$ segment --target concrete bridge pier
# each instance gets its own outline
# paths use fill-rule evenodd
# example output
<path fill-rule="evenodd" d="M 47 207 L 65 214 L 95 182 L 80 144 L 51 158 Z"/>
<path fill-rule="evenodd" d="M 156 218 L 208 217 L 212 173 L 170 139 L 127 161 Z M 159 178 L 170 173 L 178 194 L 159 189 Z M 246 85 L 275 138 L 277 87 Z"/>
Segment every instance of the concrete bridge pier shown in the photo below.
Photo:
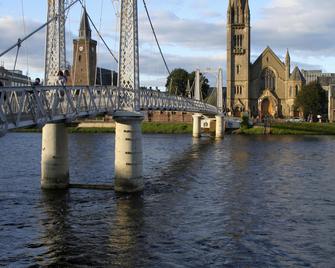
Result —
<path fill-rule="evenodd" d="M 141 123 L 144 118 L 142 114 L 130 112 L 120 112 L 115 113 L 113 117 L 116 123 L 115 146 L 115 183 L 114 188 L 116 192 L 125 193 L 133 193 L 142 191 L 144 187 L 143 174 L 143 153 L 142 142 Z"/>
<path fill-rule="evenodd" d="M 216 139 L 222 139 L 224 136 L 225 129 L 225 125 L 224 116 L 221 114 L 217 115 L 216 116 L 216 131 L 215 135 Z"/>
<path fill-rule="evenodd" d="M 192 116 L 193 118 L 193 138 L 200 138 L 201 136 L 201 119 L 202 115 L 198 113 L 197 113 Z"/>
<path fill-rule="evenodd" d="M 69 184 L 69 173 L 68 150 L 68 135 L 66 127 L 64 123 L 57 124 L 48 124 L 43 127 L 42 134 L 42 146 L 41 169 L 41 185 L 42 189 L 64 189 L 68 188 Z"/>

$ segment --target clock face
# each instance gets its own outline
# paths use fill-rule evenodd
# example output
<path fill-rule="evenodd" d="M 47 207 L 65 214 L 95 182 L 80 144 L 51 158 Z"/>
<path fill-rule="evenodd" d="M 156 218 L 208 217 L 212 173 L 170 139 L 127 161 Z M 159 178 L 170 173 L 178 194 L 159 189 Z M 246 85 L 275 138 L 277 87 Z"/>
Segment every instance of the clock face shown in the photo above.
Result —
<path fill-rule="evenodd" d="M 81 45 L 79 48 L 79 52 L 80 50 L 82 52 L 84 49 L 83 45 L 82 47 Z"/>

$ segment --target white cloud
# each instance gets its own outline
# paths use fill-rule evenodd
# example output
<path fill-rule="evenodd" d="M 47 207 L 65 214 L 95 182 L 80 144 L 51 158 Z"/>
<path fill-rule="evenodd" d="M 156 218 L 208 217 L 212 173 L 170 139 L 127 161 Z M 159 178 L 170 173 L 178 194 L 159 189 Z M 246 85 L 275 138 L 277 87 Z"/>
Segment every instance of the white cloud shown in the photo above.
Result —
<path fill-rule="evenodd" d="M 293 60 L 297 62 L 300 67 L 321 67 L 325 68 L 324 64 L 329 63 L 330 59 L 335 59 L 335 18 L 334 14 L 335 6 L 335 1 L 305 0 L 272 0 L 257 12 L 261 17 L 251 17 L 252 25 L 251 45 L 253 55 L 258 55 L 268 44 L 280 56 L 284 55 L 286 48 L 290 49 Z M 188 7 L 190 13 L 195 15 L 184 17 L 178 16 L 177 13 L 151 8 L 152 19 L 165 55 L 170 68 L 182 67 L 190 71 L 199 68 L 211 67 L 215 69 L 219 66 L 226 67 L 226 4 L 222 3 L 222 10 L 212 9 L 206 4 L 209 0 L 192 0 L 183 3 L 183 8 Z M 165 83 L 166 71 L 159 54 L 145 13 L 141 13 L 139 17 L 140 21 L 140 59 L 142 81 L 146 86 L 156 82 L 161 86 Z M 30 72 L 42 73 L 44 66 L 44 48 L 45 32 L 41 31 L 23 46 L 22 53 L 17 67 L 26 69 L 26 59 L 25 52 L 29 53 Z M 16 41 L 19 36 L 23 36 L 22 29 L 22 22 L 10 17 L 0 17 L 0 50 L 4 50 Z M 99 65 L 108 68 L 115 67 L 110 56 L 102 49 L 102 53 L 99 57 Z M 7 69 L 14 62 L 15 50 L 12 53 L 0 59 L 0 61 L 6 61 Z M 31 19 L 26 19 L 27 32 L 31 31 L 41 24 Z M 108 34 L 104 34 L 108 41 L 112 42 L 117 34 L 110 29 L 114 29 L 108 24 L 105 28 L 111 30 Z M 68 40 L 77 34 L 67 34 L 69 59 L 71 60 L 72 41 Z M 251 10 L 253 14 L 253 7 L 251 2 Z M 75 32 L 77 27 L 72 27 Z M 305 60 L 305 63 L 298 63 Z"/>
<path fill-rule="evenodd" d="M 296 51 L 301 55 L 311 55 L 311 54 L 323 56 L 335 56 L 335 44 L 334 40 L 335 30 L 334 26 L 335 22 L 334 9 L 335 11 L 335 1 L 303 0 L 273 0 L 262 11 L 263 15 L 262 19 L 253 21 L 252 44 L 258 48 L 267 45 L 279 49 L 289 48 Z"/>

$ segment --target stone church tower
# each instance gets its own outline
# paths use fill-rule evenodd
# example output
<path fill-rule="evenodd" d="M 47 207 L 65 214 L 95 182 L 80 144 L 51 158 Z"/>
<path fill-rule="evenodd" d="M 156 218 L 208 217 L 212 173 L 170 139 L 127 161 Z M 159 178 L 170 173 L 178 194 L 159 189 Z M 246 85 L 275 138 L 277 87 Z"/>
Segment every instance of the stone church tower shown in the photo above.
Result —
<path fill-rule="evenodd" d="M 73 40 L 73 64 L 71 74 L 71 85 L 95 85 L 97 64 L 97 55 L 96 53 L 97 41 L 91 39 L 91 29 L 89 24 L 88 15 L 85 8 L 81 20 L 81 21 L 78 39 Z"/>
<path fill-rule="evenodd" d="M 248 0 L 230 0 L 228 8 L 227 21 L 227 107 L 233 116 L 240 116 L 242 112 L 249 112 L 250 116 L 263 118 L 267 116 L 274 118 L 281 117 L 294 117 L 299 114 L 294 105 L 295 99 L 305 83 L 305 80 L 299 68 L 296 65 L 291 74 L 291 60 L 288 50 L 283 62 L 268 45 L 260 56 L 252 63 L 250 61 L 251 45 L 250 26 L 250 12 Z"/>
<path fill-rule="evenodd" d="M 250 12 L 248 0 L 229 0 L 227 19 L 227 107 L 231 112 L 234 108 L 240 111 L 249 111 L 249 92 L 250 70 L 249 63 L 250 65 Z"/>

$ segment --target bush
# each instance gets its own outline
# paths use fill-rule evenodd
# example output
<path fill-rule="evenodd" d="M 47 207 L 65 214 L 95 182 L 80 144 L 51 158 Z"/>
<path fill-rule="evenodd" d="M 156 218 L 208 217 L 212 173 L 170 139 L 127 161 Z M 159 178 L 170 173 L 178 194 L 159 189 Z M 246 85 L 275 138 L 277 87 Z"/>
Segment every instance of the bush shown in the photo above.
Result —
<path fill-rule="evenodd" d="M 248 114 L 243 114 L 242 118 L 241 127 L 243 129 L 247 129 L 251 127 L 249 124 L 249 118 Z"/>

